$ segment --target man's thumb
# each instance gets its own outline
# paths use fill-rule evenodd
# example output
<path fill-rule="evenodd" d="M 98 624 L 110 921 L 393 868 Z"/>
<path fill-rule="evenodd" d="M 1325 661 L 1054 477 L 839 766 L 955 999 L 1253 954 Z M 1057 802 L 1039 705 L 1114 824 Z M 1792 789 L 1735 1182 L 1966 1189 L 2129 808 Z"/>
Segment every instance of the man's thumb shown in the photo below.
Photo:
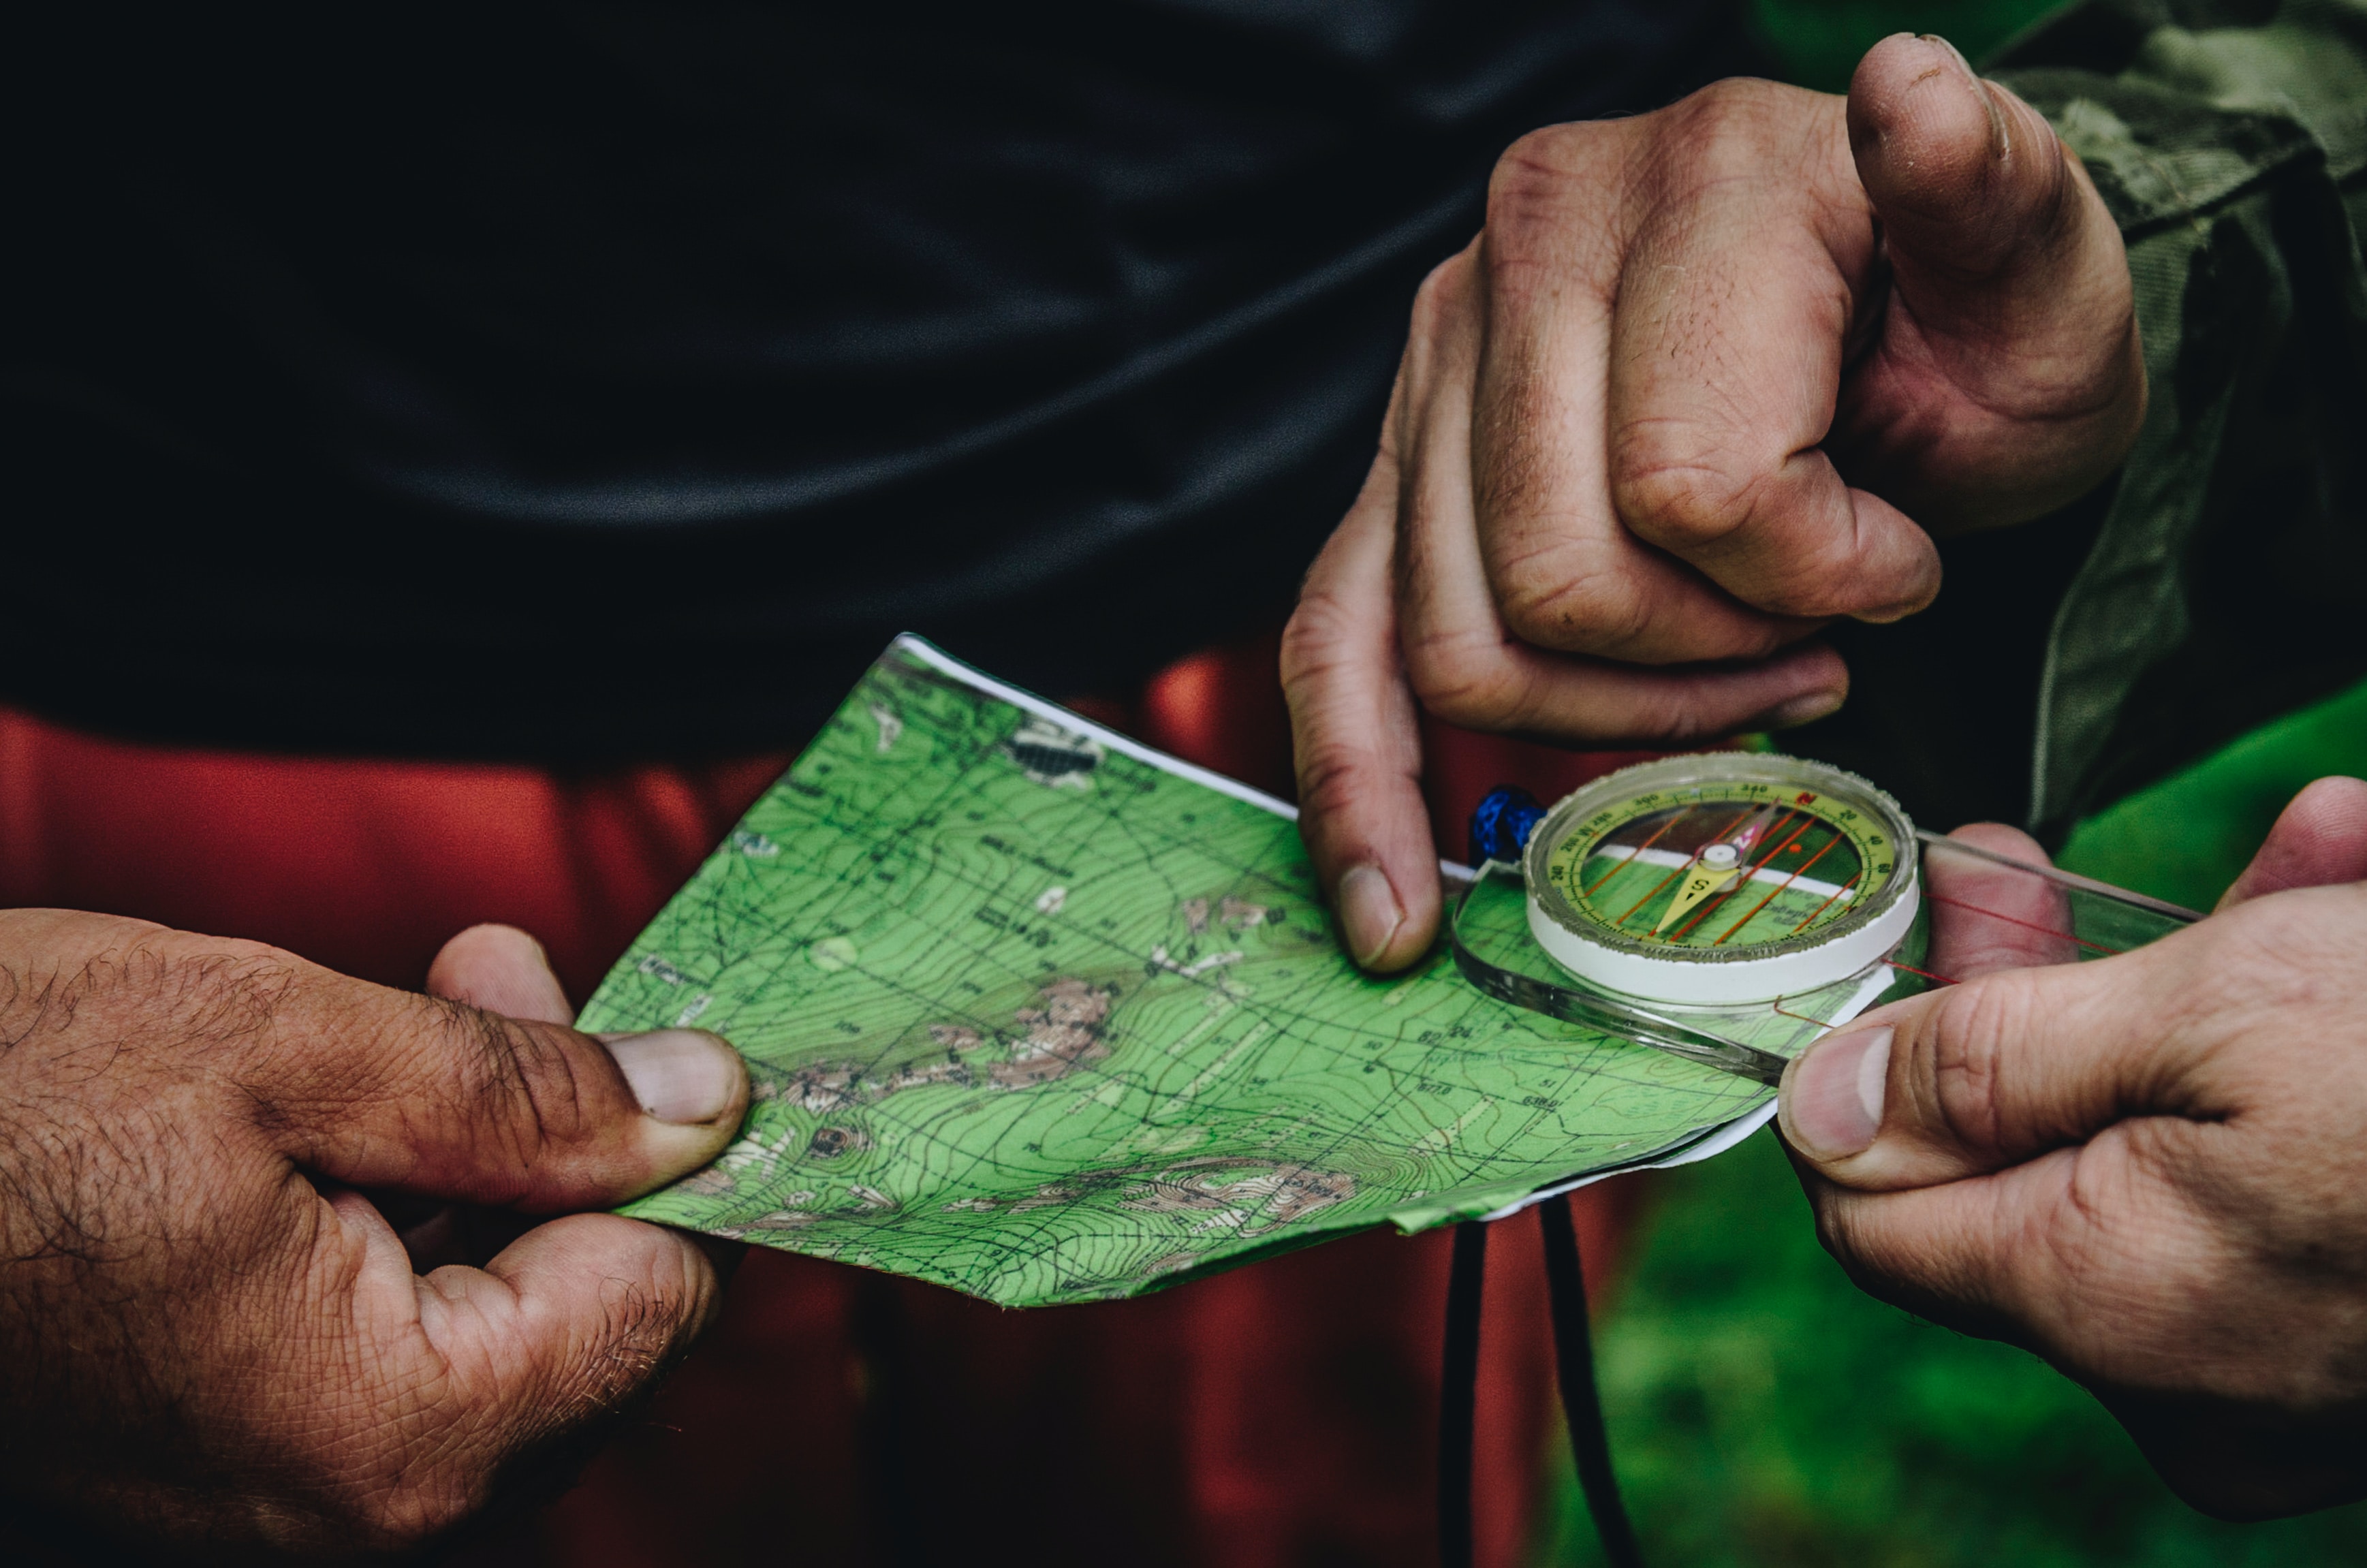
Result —
<path fill-rule="evenodd" d="M 2317 778 L 2298 793 L 2279 816 L 2251 862 L 2215 906 L 2221 911 L 2280 891 L 2367 880 L 2367 781 L 2341 775 Z"/>
<path fill-rule="evenodd" d="M 1805 1162 L 1840 1186 L 1870 1191 L 1924 1187 L 1999 1169 L 2083 1141 L 2159 1095 L 2163 1063 L 2134 1020 L 2145 1014 L 2127 1001 L 2152 953 L 2086 963 L 2000 971 L 1882 1009 L 1821 1040 L 1790 1065 L 1781 1088 L 1781 1125 L 1786 1140 Z"/>
<path fill-rule="evenodd" d="M 1877 216 L 1892 275 L 1877 354 L 1857 377 L 1873 451 L 1887 454 L 1859 477 L 1935 528 L 2024 521 L 2075 498 L 2121 460 L 2143 420 L 2146 381 L 2126 255 L 2116 225 L 2087 175 L 2042 115 L 2001 85 L 1981 80 L 1945 40 L 1900 34 L 1878 43 L 1860 62 L 1848 97 L 1848 131 L 1858 176 Z M 1974 483 L 1920 490 L 1906 480 L 1933 462 Z"/>
<path fill-rule="evenodd" d="M 724 1040 L 689 1028 L 594 1038 L 557 1024 L 524 1020 L 312 971 L 274 1014 L 278 1051 L 245 1087 L 285 1152 L 313 1174 L 353 1186 L 539 1212 L 611 1206 L 686 1175 L 715 1159 L 736 1134 L 749 1100 L 745 1065 Z"/>
<path fill-rule="evenodd" d="M 1954 45 L 1938 37 L 1900 34 L 1881 41 L 1863 57 L 1852 78 L 1848 105 L 1848 132 L 1862 184 L 1880 216 L 1888 253 L 1901 289 L 1927 324 L 1938 325 L 1930 313 L 1976 306 L 1983 301 L 1942 284 L 2018 284 L 2033 290 L 2076 255 L 2090 191 L 2046 120 L 2010 91 L 1978 77 Z"/>

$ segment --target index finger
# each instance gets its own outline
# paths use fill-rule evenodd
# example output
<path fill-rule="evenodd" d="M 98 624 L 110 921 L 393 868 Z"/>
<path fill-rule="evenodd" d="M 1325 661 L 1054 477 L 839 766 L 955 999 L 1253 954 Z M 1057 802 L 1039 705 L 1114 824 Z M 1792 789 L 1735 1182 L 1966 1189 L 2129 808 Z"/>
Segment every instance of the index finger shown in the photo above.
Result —
<path fill-rule="evenodd" d="M 2001 824 L 1968 824 L 1926 849 L 1922 864 L 1932 911 L 1930 968 L 1940 976 L 1961 982 L 2000 970 L 2076 961 L 2079 955 L 2067 892 L 2044 878 L 1970 854 L 1949 854 L 1945 844 L 1954 841 L 2044 868 L 2052 862 L 2035 838 Z"/>
<path fill-rule="evenodd" d="M 1867 1293 L 1962 1332 L 2019 1341 L 2040 1352 L 2100 1370 L 2128 1356 L 2162 1349 L 2132 1342 L 2130 1320 L 2100 1321 L 2093 1293 L 2114 1284 L 2106 1278 L 2127 1256 L 2127 1238 L 2114 1233 L 2115 1221 L 2138 1212 L 2192 1236 L 2211 1233 L 2173 1174 L 2199 1158 L 2202 1131 L 2193 1124 L 2155 1118 L 2112 1127 L 2080 1146 L 2061 1148 L 1999 1170 L 1906 1190 L 1855 1190 L 1831 1182 L 1794 1153 L 1826 1248 Z M 2143 1263 L 2165 1300 L 2192 1299 L 2180 1275 L 2208 1276 L 2210 1260 L 2189 1254 L 2147 1256 Z"/>
<path fill-rule="evenodd" d="M 1829 1180 L 1863 1191 L 1933 1186 L 2013 1165 L 2082 1142 L 2124 1119 L 2197 1115 L 2212 1091 L 2195 1071 L 2210 1051 L 2208 1033 L 2180 1027 L 2191 1006 L 2180 989 L 2180 977 L 2209 965 L 2212 934 L 2198 927 L 2153 946 L 2094 962 L 2003 971 L 1876 1009 L 1811 1046 L 1784 1071 L 1779 1113 L 1786 1142 Z"/>
<path fill-rule="evenodd" d="M 1394 403 L 1380 450 L 1362 493 L 1311 568 L 1284 639 L 1281 675 L 1291 714 L 1302 834 L 1355 961 L 1376 971 L 1400 969 L 1428 951 L 1442 907 L 1437 861 L 1421 788 L 1421 752 L 1417 716 L 1400 664 L 1392 586 L 1398 469 L 1391 437 L 1398 413 Z"/>

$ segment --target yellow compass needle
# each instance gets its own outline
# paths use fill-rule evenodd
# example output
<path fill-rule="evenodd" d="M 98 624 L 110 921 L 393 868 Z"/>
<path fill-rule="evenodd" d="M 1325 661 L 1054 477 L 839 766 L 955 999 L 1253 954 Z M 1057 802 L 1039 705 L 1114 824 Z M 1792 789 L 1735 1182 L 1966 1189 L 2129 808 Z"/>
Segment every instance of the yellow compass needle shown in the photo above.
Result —
<path fill-rule="evenodd" d="M 1705 900 L 1736 886 L 1747 870 L 1745 861 L 1777 814 L 1775 806 L 1762 806 L 1726 836 L 1698 851 L 1682 886 L 1654 928 L 1654 936 L 1664 935 L 1671 925 Z"/>
<path fill-rule="evenodd" d="M 1708 863 L 1705 857 L 1687 876 L 1654 929 L 1654 936 L 1661 935 L 1683 915 L 1704 900 L 1731 887 L 1738 880 L 1740 868 L 1731 862 L 1723 867 Z M 1722 845 L 1713 848 L 1730 848 Z"/>

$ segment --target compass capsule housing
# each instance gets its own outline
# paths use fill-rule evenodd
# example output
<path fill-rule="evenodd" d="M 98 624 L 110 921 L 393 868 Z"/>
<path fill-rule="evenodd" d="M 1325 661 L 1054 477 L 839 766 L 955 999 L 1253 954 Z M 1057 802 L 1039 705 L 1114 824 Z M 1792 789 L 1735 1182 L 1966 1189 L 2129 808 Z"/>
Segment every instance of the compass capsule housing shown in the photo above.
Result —
<path fill-rule="evenodd" d="M 1720 753 L 1667 758 L 1607 774 L 1558 802 L 1529 835 L 1523 860 L 1531 932 L 1558 965 L 1591 985 L 1657 1002 L 1710 1006 L 1761 1002 L 1811 991 L 1861 972 L 1896 952 L 1913 927 L 1920 900 L 1913 824 L 1891 797 L 1858 776 L 1819 763 L 1774 755 Z"/>

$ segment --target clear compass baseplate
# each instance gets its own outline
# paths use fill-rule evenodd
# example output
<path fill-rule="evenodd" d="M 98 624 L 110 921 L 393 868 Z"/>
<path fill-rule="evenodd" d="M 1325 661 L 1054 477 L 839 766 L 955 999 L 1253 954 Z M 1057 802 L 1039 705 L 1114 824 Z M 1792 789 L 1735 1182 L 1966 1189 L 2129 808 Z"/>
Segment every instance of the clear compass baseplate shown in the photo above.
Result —
<path fill-rule="evenodd" d="M 1815 762 L 1765 754 L 1714 753 L 1649 761 L 1603 777 L 1545 811 L 1515 790 L 1497 790 L 1474 816 L 1475 881 L 1458 902 L 1450 931 L 1458 965 L 1470 980 L 1501 999 L 1769 1082 L 1830 1022 L 1920 985 L 1917 972 L 1886 964 L 1918 940 L 1921 905 L 1914 826 L 1893 799 L 1857 776 Z"/>
<path fill-rule="evenodd" d="M 1863 778 L 1824 764 L 1778 755 L 1725 752 L 1670 757 L 1623 769 L 1590 783 L 1547 810 L 1516 789 L 1492 791 L 1472 820 L 1473 881 L 1457 901 L 1449 931 L 1455 961 L 1467 979 L 1503 1001 L 1772 1085 L 1787 1062 L 1829 1029 L 1872 1006 L 1951 979 L 1926 967 L 1929 929 L 1925 852 L 1939 851 L 1961 897 L 1946 897 L 1956 929 L 1995 919 L 2039 962 L 2096 958 L 2148 941 L 2198 917 L 2193 912 L 1918 830 L 1896 801 Z"/>

